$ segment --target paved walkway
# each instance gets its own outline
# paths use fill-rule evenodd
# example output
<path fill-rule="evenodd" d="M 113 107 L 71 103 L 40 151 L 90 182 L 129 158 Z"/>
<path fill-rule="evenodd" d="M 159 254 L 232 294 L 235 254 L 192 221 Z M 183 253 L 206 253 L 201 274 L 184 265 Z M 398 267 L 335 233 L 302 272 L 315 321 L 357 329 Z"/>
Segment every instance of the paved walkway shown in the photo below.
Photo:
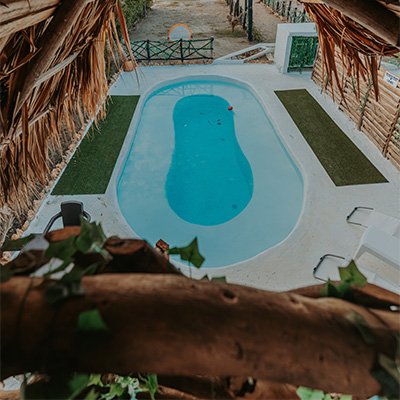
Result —
<path fill-rule="evenodd" d="M 395 217 L 398 213 L 398 194 L 400 189 L 397 170 L 379 151 L 367 137 L 357 130 L 353 122 L 343 113 L 337 110 L 337 106 L 329 96 L 320 93 L 319 87 L 312 82 L 309 73 L 288 73 L 284 80 L 274 65 L 262 64 L 241 65 L 197 65 L 150 67 L 141 67 L 137 78 L 135 72 L 123 73 L 111 89 L 111 95 L 142 95 L 152 86 L 168 80 L 193 76 L 219 75 L 242 81 L 253 88 L 287 150 L 300 169 L 304 180 L 304 202 L 302 215 L 293 231 L 282 243 L 247 260 L 229 267 L 209 268 L 191 272 L 196 279 L 207 273 L 211 276 L 226 276 L 229 283 L 238 283 L 268 290 L 286 290 L 318 283 L 312 276 L 312 269 L 324 253 L 338 254 L 350 259 L 354 253 L 361 236 L 365 230 L 361 227 L 346 223 L 346 215 L 357 205 L 365 205 Z M 386 177 L 390 183 L 371 184 L 336 187 L 275 94 L 275 90 L 295 89 L 306 88 L 335 122 Z M 129 226 L 119 210 L 116 188 L 125 160 L 128 155 L 145 98 L 142 96 L 106 192 L 102 195 L 48 196 L 25 234 L 42 231 L 51 216 L 58 212 L 61 202 L 72 199 L 82 201 L 94 221 L 101 221 L 107 236 L 135 237 L 134 227 Z M 374 279 L 374 273 L 395 285 L 400 285 L 398 270 L 382 264 L 375 258 L 366 259 L 362 256 L 360 265 L 374 272 L 365 272 L 370 279 Z M 337 259 L 328 259 L 319 271 L 320 276 L 337 279 Z M 187 266 L 180 265 L 188 275 Z"/>
<path fill-rule="evenodd" d="M 218 57 L 244 48 L 250 45 L 247 39 L 246 34 L 240 26 L 237 26 L 233 33 L 230 24 L 227 19 L 229 8 L 224 0 L 155 0 L 145 19 L 141 20 L 131 34 L 131 40 L 142 40 L 146 39 L 155 40 L 160 40 L 167 39 L 167 34 L 170 27 L 176 23 L 184 23 L 188 25 L 193 32 L 193 38 L 208 38 L 212 36 L 215 38 L 214 47 L 214 57 Z M 256 33 L 256 40 L 268 42 L 275 42 L 276 28 L 276 24 L 283 22 L 271 13 L 265 5 L 255 2 L 254 7 L 254 17 Z"/>

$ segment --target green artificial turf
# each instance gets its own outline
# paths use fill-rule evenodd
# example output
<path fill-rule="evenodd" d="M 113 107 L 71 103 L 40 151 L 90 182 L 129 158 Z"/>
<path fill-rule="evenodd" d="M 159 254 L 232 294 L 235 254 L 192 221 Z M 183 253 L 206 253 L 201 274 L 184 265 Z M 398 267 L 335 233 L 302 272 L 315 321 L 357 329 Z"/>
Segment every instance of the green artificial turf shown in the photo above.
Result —
<path fill-rule="evenodd" d="M 304 89 L 294 90 L 274 91 L 285 107 L 300 131 L 312 149 L 322 165 L 336 186 L 377 183 L 388 182 L 384 177 L 334 122 L 311 95 Z"/>
<path fill-rule="evenodd" d="M 82 141 L 79 147 L 70 161 L 52 193 L 54 195 L 98 194 L 105 193 L 107 187 L 128 129 L 139 98 L 139 96 L 112 96 L 107 107 L 107 117 L 99 123 L 97 128 L 93 125 Z"/>

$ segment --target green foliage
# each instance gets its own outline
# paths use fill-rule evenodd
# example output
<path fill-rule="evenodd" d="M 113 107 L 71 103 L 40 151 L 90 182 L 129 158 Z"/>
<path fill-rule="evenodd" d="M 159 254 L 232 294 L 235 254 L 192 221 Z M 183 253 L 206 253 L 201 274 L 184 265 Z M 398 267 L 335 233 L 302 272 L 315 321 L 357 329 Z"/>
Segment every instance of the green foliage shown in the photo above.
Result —
<path fill-rule="evenodd" d="M 50 243 L 45 255 L 51 259 L 57 259 L 62 261 L 61 265 L 49 271 L 44 277 L 48 277 L 56 273 L 66 271 L 64 275 L 59 280 L 50 282 L 47 287 L 46 292 L 46 298 L 49 303 L 54 304 L 71 296 L 78 296 L 83 294 L 83 290 L 80 284 L 81 278 L 86 275 L 91 275 L 96 273 L 97 269 L 105 265 L 110 260 L 111 256 L 103 247 L 106 237 L 100 225 L 101 224 L 91 223 L 82 218 L 80 235 L 76 237 L 71 237 L 61 241 Z M 88 267 L 84 267 L 85 262 L 81 264 L 82 256 L 90 256 L 93 263 Z M 73 268 L 68 271 L 67 268 L 73 263 Z"/>
<path fill-rule="evenodd" d="M 35 234 L 32 234 L 25 237 L 14 240 L 6 240 L 0 250 L 1 252 L 6 251 L 16 251 L 20 250 L 27 244 L 35 238 Z M 11 270 L 9 267 L 5 266 L 0 266 L 0 283 L 3 283 L 7 281 L 13 276 L 15 271 Z"/>
<path fill-rule="evenodd" d="M 224 276 L 221 276 L 217 277 L 213 277 L 212 276 L 211 281 L 223 283 L 227 283 L 226 277 Z"/>
<path fill-rule="evenodd" d="M 366 285 L 367 281 L 366 277 L 359 271 L 354 261 L 351 261 L 349 265 L 346 267 L 339 267 L 339 271 L 340 277 L 342 282 L 344 282 L 348 283 L 353 286 L 363 287 Z"/>
<path fill-rule="evenodd" d="M 86 400 L 114 400 L 124 398 L 136 399 L 136 394 L 144 392 L 148 392 L 152 400 L 155 400 L 155 394 L 158 389 L 157 376 L 152 374 L 144 376 L 140 376 L 139 378 L 128 376 L 122 376 L 114 375 L 113 379 L 109 382 L 103 382 L 100 374 L 92 374 L 89 378 L 87 387 L 91 389 L 85 399 Z"/>
<path fill-rule="evenodd" d="M 158 388 L 157 379 L 156 375 L 150 375 L 138 378 L 135 377 L 114 375 L 109 382 L 103 383 L 101 376 L 96 374 L 89 375 L 76 373 L 72 375 L 57 375 L 53 376 L 49 379 L 43 380 L 30 385 L 23 385 L 22 391 L 24 400 L 32 400 L 36 399 L 45 400 L 66 399 L 71 400 L 75 399 L 94 400 L 136 399 L 137 394 L 143 392 L 148 392 L 152 400 Z"/>
<path fill-rule="evenodd" d="M 71 394 L 68 399 L 74 399 L 88 386 L 89 380 L 89 375 L 85 374 L 74 374 L 74 376 L 69 380 L 68 385 L 69 388 L 71 392 Z"/>
<path fill-rule="evenodd" d="M 201 280 L 212 281 L 214 282 L 227 283 L 226 277 L 224 276 L 217 276 L 209 278 L 208 274 L 207 276 L 206 274 L 205 276 L 201 278 Z"/>
<path fill-rule="evenodd" d="M 96 333 L 105 332 L 109 332 L 109 329 L 103 319 L 98 309 L 94 309 L 92 310 L 88 310 L 80 313 L 78 320 L 78 332 L 98 332 Z"/>
<path fill-rule="evenodd" d="M 99 266 L 104 264 L 110 260 L 110 256 L 107 251 L 103 249 L 103 247 L 106 237 L 101 227 L 101 225 L 94 222 L 91 223 L 82 218 L 81 225 L 81 230 L 79 236 L 75 237 L 70 237 L 64 240 L 50 243 L 48 248 L 46 251 L 46 256 L 50 258 L 55 258 L 63 261 L 62 265 L 51 271 L 47 275 L 62 271 L 72 263 L 79 264 L 76 257 L 79 253 L 84 254 L 97 254 L 96 263 Z"/>
<path fill-rule="evenodd" d="M 333 400 L 332 396 L 320 390 L 311 389 L 306 387 L 300 386 L 297 390 L 296 392 L 300 399 L 303 400 Z M 335 397 L 335 399 L 342 400 L 351 400 L 353 396 L 349 395 L 339 395 L 339 397 Z"/>
<path fill-rule="evenodd" d="M 98 395 L 95 390 L 96 389 L 91 389 L 87 395 L 85 396 L 84 400 L 96 400 L 98 399 Z"/>
<path fill-rule="evenodd" d="M 1 246 L 1 251 L 15 251 L 19 250 L 33 239 L 35 238 L 35 234 L 33 234 L 14 240 L 6 240 L 2 247 Z"/>
<path fill-rule="evenodd" d="M 305 387 L 300 386 L 297 390 L 296 392 L 300 399 L 303 400 L 332 400 L 331 396 L 328 393 L 326 396 L 324 392 L 320 390 L 316 390 Z"/>
<path fill-rule="evenodd" d="M 188 261 L 189 263 L 193 264 L 196 268 L 200 268 L 203 263 L 205 259 L 200 253 L 198 246 L 198 241 L 196 236 L 190 244 L 184 247 L 174 247 L 169 250 L 169 254 L 176 254 L 180 256 L 182 260 Z"/>
<path fill-rule="evenodd" d="M 366 278 L 358 269 L 353 260 L 347 267 L 339 267 L 339 272 L 341 280 L 340 283 L 336 284 L 332 283 L 329 279 L 324 288 L 321 295 L 328 297 L 335 297 L 345 299 L 351 298 L 352 292 L 352 288 L 355 286 L 360 287 L 364 287 L 367 282 Z"/>
<path fill-rule="evenodd" d="M 75 245 L 76 237 L 70 237 L 61 241 L 55 242 L 50 243 L 46 251 L 45 255 L 50 258 L 56 258 L 68 263 L 72 262 L 72 256 L 76 253 L 77 249 Z"/>
<path fill-rule="evenodd" d="M 147 9 L 151 7 L 152 0 L 123 0 L 122 3 L 122 7 L 126 21 L 128 29 L 133 27 L 139 20 L 145 16 Z"/>
<path fill-rule="evenodd" d="M 144 386 L 144 390 L 149 392 L 149 393 L 151 400 L 155 400 L 155 395 L 158 390 L 158 382 L 157 375 L 153 374 L 148 374 L 148 375 L 144 377 L 140 376 L 140 380 L 143 384 Z"/>

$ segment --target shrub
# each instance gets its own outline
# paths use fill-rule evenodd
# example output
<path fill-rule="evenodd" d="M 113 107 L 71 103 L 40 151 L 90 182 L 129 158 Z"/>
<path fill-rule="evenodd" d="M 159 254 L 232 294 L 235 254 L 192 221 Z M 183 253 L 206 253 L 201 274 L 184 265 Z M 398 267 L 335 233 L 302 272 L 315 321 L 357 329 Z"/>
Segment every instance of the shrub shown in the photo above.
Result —
<path fill-rule="evenodd" d="M 123 11 L 125 16 L 126 22 L 128 29 L 132 28 L 139 20 L 145 16 L 147 11 L 151 7 L 152 0 L 122 0 L 121 3 Z"/>

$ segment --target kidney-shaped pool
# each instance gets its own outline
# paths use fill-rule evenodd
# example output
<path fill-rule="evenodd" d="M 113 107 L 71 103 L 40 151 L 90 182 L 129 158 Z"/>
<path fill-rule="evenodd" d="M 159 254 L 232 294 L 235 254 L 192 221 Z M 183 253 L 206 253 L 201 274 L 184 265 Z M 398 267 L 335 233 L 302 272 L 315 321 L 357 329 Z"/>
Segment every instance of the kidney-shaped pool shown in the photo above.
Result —
<path fill-rule="evenodd" d="M 128 154 L 118 181 L 117 194 L 120 209 L 127 222 L 135 233 L 153 244 L 161 238 L 172 246 L 187 245 L 194 237 L 198 238 L 200 250 L 206 259 L 205 267 L 222 267 L 248 259 L 274 246 L 285 239 L 293 229 L 300 215 L 303 201 L 303 180 L 300 172 L 284 146 L 260 103 L 250 89 L 245 84 L 213 79 L 208 80 L 190 79 L 167 85 L 153 91 L 145 99 Z"/>

